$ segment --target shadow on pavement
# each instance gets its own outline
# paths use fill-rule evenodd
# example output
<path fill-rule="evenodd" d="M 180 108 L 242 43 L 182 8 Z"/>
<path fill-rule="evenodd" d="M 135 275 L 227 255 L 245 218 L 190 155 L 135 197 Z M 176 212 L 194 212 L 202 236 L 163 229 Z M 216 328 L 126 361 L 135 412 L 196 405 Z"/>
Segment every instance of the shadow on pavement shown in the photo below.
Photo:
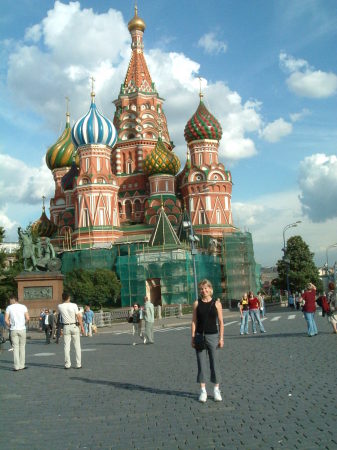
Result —
<path fill-rule="evenodd" d="M 77 377 L 70 377 L 70 379 L 77 381 L 82 381 L 86 383 L 104 385 L 114 387 L 118 389 L 124 389 L 130 391 L 139 391 L 157 395 L 164 395 L 182 397 L 188 398 L 196 400 L 196 395 L 195 393 L 172 390 L 162 389 L 148 387 L 135 384 L 125 383 L 112 381 L 91 379 L 87 378 Z"/>

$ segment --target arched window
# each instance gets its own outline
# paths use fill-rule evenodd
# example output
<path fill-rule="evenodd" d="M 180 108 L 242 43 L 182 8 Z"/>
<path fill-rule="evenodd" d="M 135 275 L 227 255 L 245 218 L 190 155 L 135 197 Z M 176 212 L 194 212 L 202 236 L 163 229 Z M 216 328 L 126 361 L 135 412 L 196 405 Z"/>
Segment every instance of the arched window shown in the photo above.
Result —
<path fill-rule="evenodd" d="M 141 204 L 140 200 L 135 200 L 134 204 L 135 212 L 140 212 L 141 210 Z"/>
<path fill-rule="evenodd" d="M 125 204 L 125 211 L 126 217 L 127 219 L 131 219 L 132 213 L 132 205 L 130 201 L 126 201 Z"/>

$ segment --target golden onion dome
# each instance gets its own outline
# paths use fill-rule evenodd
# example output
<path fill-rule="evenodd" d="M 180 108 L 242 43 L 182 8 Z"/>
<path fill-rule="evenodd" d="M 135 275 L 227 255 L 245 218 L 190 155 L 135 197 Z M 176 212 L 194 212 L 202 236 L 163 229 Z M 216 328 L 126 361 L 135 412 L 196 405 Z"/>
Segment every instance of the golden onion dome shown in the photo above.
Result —
<path fill-rule="evenodd" d="M 162 140 L 159 136 L 156 146 L 146 157 L 143 164 L 143 169 L 144 173 L 150 176 L 157 174 L 165 174 L 176 175 L 180 168 L 180 161 L 178 157 L 171 151 L 167 149 Z"/>
<path fill-rule="evenodd" d="M 145 22 L 139 17 L 138 16 L 138 10 L 136 5 L 135 7 L 135 13 L 133 18 L 129 21 L 128 26 L 129 32 L 133 31 L 134 30 L 141 30 L 143 33 L 146 27 Z"/>
<path fill-rule="evenodd" d="M 50 237 L 56 232 L 58 227 L 52 222 L 50 221 L 46 215 L 45 211 L 45 207 L 43 205 L 42 213 L 41 217 L 36 221 L 33 223 L 31 227 L 34 234 L 35 234 L 39 237 Z"/>
<path fill-rule="evenodd" d="M 47 151 L 46 156 L 46 163 L 49 169 L 52 170 L 59 168 L 70 167 L 72 163 L 73 159 L 75 155 L 75 147 L 72 141 L 71 137 L 70 116 L 68 112 L 67 113 L 66 126 L 62 134 L 55 144 L 50 147 Z"/>

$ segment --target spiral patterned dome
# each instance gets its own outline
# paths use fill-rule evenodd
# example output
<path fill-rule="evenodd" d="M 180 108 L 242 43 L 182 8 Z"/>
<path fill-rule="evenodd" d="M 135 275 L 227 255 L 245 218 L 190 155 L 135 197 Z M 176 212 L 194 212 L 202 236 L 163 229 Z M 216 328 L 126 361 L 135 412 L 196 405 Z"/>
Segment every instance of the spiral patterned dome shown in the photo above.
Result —
<path fill-rule="evenodd" d="M 187 143 L 196 140 L 210 139 L 213 140 L 220 140 L 222 136 L 222 129 L 220 124 L 216 118 L 208 111 L 206 107 L 201 100 L 195 113 L 187 123 L 185 127 L 184 134 L 185 139 Z"/>
<path fill-rule="evenodd" d="M 117 135 L 116 130 L 112 122 L 101 114 L 97 108 L 95 102 L 95 94 L 91 93 L 92 99 L 90 108 L 87 114 L 78 120 L 72 128 L 72 137 L 73 141 L 77 147 L 89 144 L 101 144 L 113 147 L 117 139 Z"/>
<path fill-rule="evenodd" d="M 56 232 L 58 227 L 46 217 L 45 209 L 43 206 L 42 214 L 40 218 L 32 224 L 31 228 L 32 228 L 33 233 L 40 237 L 50 237 Z"/>
<path fill-rule="evenodd" d="M 167 149 L 163 142 L 159 136 L 156 146 L 151 153 L 147 155 L 144 161 L 143 166 L 143 170 L 145 174 L 149 175 L 161 174 L 165 174 L 176 175 L 180 168 L 180 161 L 178 157 L 171 151 Z"/>
<path fill-rule="evenodd" d="M 70 167 L 73 161 L 75 152 L 76 150 L 73 143 L 71 138 L 70 117 L 69 113 L 67 113 L 66 118 L 66 126 L 62 134 L 55 144 L 50 147 L 47 151 L 46 156 L 46 163 L 49 169 L 52 170 L 59 168 Z"/>

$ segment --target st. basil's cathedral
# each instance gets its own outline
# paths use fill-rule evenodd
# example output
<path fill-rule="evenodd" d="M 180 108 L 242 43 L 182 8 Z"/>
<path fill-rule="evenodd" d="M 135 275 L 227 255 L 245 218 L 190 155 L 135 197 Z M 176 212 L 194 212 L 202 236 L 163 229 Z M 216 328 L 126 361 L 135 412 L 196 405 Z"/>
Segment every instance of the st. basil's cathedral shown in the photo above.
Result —
<path fill-rule="evenodd" d="M 77 120 L 71 129 L 70 115 L 67 110 L 65 129 L 57 142 L 48 149 L 46 156 L 47 167 L 52 171 L 55 184 L 55 195 L 50 201 L 50 221 L 44 213 L 33 226 L 37 231 L 42 230 L 51 237 L 55 247 L 60 250 L 69 249 L 108 248 L 124 242 L 150 242 L 162 214 L 169 225 L 170 233 L 176 234 L 183 217 L 187 217 L 192 225 L 195 235 L 208 242 L 220 242 L 240 231 L 233 225 L 231 206 L 232 182 L 231 174 L 218 159 L 219 143 L 222 137 L 222 129 L 219 122 L 205 106 L 201 92 L 198 106 L 185 126 L 184 135 L 187 146 L 187 159 L 183 169 L 174 149 L 164 111 L 164 101 L 160 96 L 152 79 L 144 55 L 143 35 L 145 30 L 145 22 L 139 17 L 135 7 L 135 14 L 128 24 L 132 53 L 127 72 L 118 97 L 114 102 L 116 109 L 113 121 L 97 109 L 93 79 L 90 105 L 87 113 Z"/>

